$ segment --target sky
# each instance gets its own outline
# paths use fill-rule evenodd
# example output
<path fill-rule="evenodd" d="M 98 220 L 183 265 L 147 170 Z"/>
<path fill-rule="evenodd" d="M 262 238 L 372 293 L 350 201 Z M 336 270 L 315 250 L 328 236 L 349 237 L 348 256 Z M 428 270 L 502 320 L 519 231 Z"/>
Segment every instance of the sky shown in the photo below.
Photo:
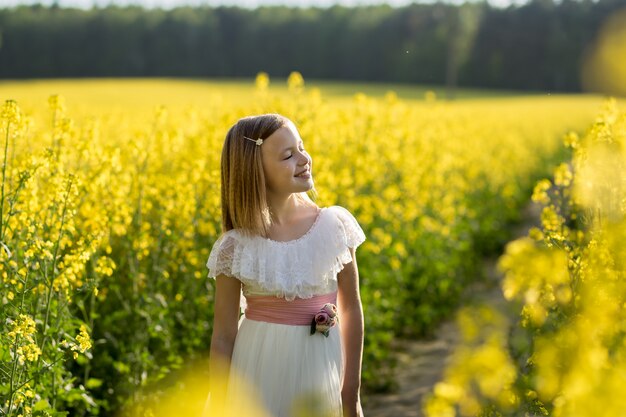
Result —
<path fill-rule="evenodd" d="M 60 7 L 76 7 L 84 9 L 89 9 L 95 5 L 102 7 L 106 6 L 110 4 L 125 5 L 140 5 L 147 8 L 152 8 L 157 7 L 166 9 L 170 9 L 178 6 L 187 5 L 193 6 L 198 5 L 218 6 L 223 5 L 237 6 L 246 8 L 253 9 L 259 6 L 280 4 L 295 7 L 307 7 L 312 6 L 325 7 L 329 7 L 335 4 L 343 5 L 348 7 L 362 5 L 388 4 L 394 7 L 400 7 L 414 2 L 429 3 L 434 2 L 434 0 L 320 0 L 56 0 Z M 18 5 L 38 4 L 49 5 L 54 4 L 54 0 L 0 0 L 0 8 L 11 7 Z M 521 4 L 525 2 L 524 0 L 488 0 L 492 6 L 505 7 L 511 4 Z M 462 3 L 466 0 L 443 0 L 450 3 Z"/>

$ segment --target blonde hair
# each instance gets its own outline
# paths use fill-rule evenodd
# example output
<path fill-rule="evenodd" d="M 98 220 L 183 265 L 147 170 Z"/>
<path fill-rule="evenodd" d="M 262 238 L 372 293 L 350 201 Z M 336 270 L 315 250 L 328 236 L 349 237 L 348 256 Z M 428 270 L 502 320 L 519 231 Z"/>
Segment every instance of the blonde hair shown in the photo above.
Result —
<path fill-rule="evenodd" d="M 252 141 L 245 139 L 244 136 L 255 139 L 265 139 L 280 128 L 293 123 L 287 118 L 279 114 L 273 113 L 241 118 L 231 127 L 227 133 L 221 155 L 221 197 L 222 219 L 222 233 L 234 229 L 241 229 L 244 233 L 260 235 L 268 238 L 268 230 L 272 222 L 266 192 L 266 185 L 262 162 L 261 147 Z M 312 199 L 306 192 L 296 193 L 296 198 L 305 203 L 311 203 Z M 316 193 L 314 188 L 309 191 L 315 199 Z"/>

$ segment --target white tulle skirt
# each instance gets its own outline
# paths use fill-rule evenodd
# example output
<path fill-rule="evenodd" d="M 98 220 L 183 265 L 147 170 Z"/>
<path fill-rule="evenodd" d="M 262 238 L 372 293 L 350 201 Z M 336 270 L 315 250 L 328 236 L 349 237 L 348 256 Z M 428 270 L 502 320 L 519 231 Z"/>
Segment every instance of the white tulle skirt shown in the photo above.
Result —
<path fill-rule="evenodd" d="M 343 372 L 343 360 L 339 328 L 339 324 L 331 329 L 327 338 L 321 333 L 310 334 L 310 326 L 278 324 L 252 320 L 243 316 L 240 321 L 231 362 L 231 374 L 236 373 L 241 378 L 230 378 L 226 398 L 229 405 L 235 408 L 246 399 L 242 397 L 251 386 L 271 417 L 296 417 L 300 415 L 309 415 L 329 417 L 342 417 L 341 391 Z"/>

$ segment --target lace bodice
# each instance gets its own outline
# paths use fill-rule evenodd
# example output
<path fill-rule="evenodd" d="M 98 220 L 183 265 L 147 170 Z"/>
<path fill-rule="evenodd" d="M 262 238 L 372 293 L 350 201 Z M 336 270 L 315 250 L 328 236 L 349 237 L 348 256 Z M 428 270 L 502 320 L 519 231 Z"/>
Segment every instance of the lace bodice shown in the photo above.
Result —
<path fill-rule="evenodd" d="M 213 278 L 220 274 L 235 277 L 243 283 L 243 295 L 276 295 L 292 301 L 295 297 L 310 298 L 314 295 L 328 293 L 337 290 L 337 273 L 343 269 L 344 265 L 352 260 L 349 248 L 356 248 L 365 240 L 365 236 L 357 221 L 348 210 L 340 206 L 331 206 L 322 209 L 310 229 L 301 237 L 288 241 L 277 241 L 258 236 L 247 236 L 235 228 L 221 235 L 215 243 L 206 264 L 209 270 L 208 276 Z"/>

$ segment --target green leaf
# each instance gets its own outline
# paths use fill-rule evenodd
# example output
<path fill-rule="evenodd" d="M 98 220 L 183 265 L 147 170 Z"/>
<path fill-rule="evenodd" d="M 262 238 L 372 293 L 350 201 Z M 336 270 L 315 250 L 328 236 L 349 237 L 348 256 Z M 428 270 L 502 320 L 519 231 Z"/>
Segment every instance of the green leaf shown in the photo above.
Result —
<path fill-rule="evenodd" d="M 37 411 L 46 410 L 50 408 L 50 405 L 47 399 L 43 399 L 34 404 L 33 411 Z"/>
<path fill-rule="evenodd" d="M 114 361 L 114 366 L 117 371 L 123 374 L 125 373 L 129 373 L 130 372 L 130 368 L 129 366 L 122 362 L 116 361 L 115 363 Z"/>
<path fill-rule="evenodd" d="M 2 362 L 6 362 L 10 361 L 10 357 L 11 357 L 9 348 L 3 344 L 1 345 L 0 346 L 0 361 Z"/>

